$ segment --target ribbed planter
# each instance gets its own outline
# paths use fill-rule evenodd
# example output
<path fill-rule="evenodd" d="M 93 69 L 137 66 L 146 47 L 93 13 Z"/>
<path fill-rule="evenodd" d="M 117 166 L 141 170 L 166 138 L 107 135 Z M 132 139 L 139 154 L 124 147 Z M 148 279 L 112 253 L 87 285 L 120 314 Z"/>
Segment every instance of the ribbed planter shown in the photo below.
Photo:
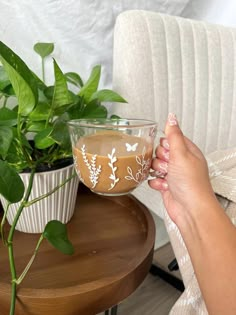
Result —
<path fill-rule="evenodd" d="M 74 212 L 75 205 L 79 181 L 78 177 L 76 176 L 53 194 L 39 201 L 28 207 L 24 208 L 15 229 L 23 232 L 32 233 L 42 233 L 47 223 L 52 220 L 58 220 L 66 224 L 71 218 Z M 56 170 L 36 173 L 34 178 L 33 185 L 29 201 L 34 199 L 49 192 L 62 183 L 74 173 L 74 166 L 70 164 L 69 166 L 62 168 Z M 7 218 L 9 224 L 12 224 L 19 205 L 19 203 L 15 203 L 10 206 L 8 211 Z M 20 175 L 26 187 L 28 186 L 30 175 L 29 173 L 21 173 Z M 7 203 L 5 199 L 1 198 L 4 209 Z"/>

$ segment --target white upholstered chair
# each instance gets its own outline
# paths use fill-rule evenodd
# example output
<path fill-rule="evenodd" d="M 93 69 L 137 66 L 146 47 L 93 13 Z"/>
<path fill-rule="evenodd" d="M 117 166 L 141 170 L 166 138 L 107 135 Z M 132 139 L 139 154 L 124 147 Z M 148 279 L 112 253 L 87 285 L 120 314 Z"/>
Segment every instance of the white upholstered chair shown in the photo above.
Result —
<path fill-rule="evenodd" d="M 236 30 L 217 25 L 212 25 L 201 21 L 197 21 L 146 11 L 135 10 L 123 12 L 119 15 L 116 22 L 114 33 L 113 82 L 113 88 L 126 98 L 129 104 L 121 104 L 114 109 L 123 117 L 130 117 L 151 119 L 158 121 L 161 129 L 163 129 L 168 112 L 175 113 L 185 134 L 199 146 L 205 154 L 217 150 L 222 149 L 236 145 Z M 160 217 L 163 217 L 163 208 L 159 193 L 150 189 L 146 183 L 134 191 L 134 195 Z"/>

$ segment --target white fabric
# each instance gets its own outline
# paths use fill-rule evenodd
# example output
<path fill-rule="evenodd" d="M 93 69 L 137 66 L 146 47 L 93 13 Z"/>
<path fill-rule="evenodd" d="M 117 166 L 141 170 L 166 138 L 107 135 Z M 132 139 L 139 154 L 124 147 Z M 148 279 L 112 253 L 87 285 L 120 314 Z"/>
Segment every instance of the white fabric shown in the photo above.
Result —
<path fill-rule="evenodd" d="M 189 0 L 102 0 L 33 0 L 1 0 L 0 9 L 0 39 L 11 47 L 39 74 L 41 73 L 40 66 L 40 60 L 32 50 L 33 45 L 38 41 L 55 43 L 55 49 L 54 56 L 63 70 L 79 72 L 84 79 L 87 79 L 92 67 L 97 64 L 102 64 L 102 71 L 101 86 L 111 86 L 112 76 L 112 58 L 113 32 L 116 16 L 123 11 L 129 9 L 144 9 L 180 15 Z M 47 81 L 51 83 L 52 73 L 52 68 L 50 67 L 47 77 Z"/>
<path fill-rule="evenodd" d="M 165 211 L 165 222 L 167 230 L 169 234 L 173 249 L 178 262 L 178 263 L 185 287 L 185 290 L 171 310 L 170 315 L 206 315 L 208 314 L 195 274 L 188 252 L 182 237 L 176 225 L 171 220 Z M 236 225 L 236 157 L 236 148 L 221 151 L 217 151 L 207 156 L 210 177 L 213 188 L 218 197 L 221 204 L 233 224 Z"/>
<path fill-rule="evenodd" d="M 129 104 L 124 104 L 116 107 L 116 111 L 123 117 L 137 117 L 155 120 L 160 123 L 160 129 L 163 129 L 168 112 L 176 113 L 184 133 L 198 145 L 204 153 L 208 153 L 229 147 L 236 146 L 236 53 L 236 29 L 223 27 L 192 20 L 146 11 L 135 10 L 122 13 L 117 19 L 114 36 L 113 83 L 113 88 L 120 93 L 128 100 Z M 153 191 L 145 184 L 134 191 L 134 195 L 158 215 L 163 217 L 163 211 L 158 192 Z"/>
<path fill-rule="evenodd" d="M 41 73 L 39 58 L 32 52 L 32 47 L 36 41 L 55 42 L 55 49 L 54 56 L 64 71 L 78 71 L 85 80 L 88 76 L 92 66 L 96 64 L 102 64 L 103 70 L 101 81 L 101 86 L 105 86 L 110 87 L 112 79 L 112 60 L 113 30 L 116 18 L 118 14 L 126 10 L 137 9 L 149 10 L 174 15 L 181 15 L 188 17 L 230 25 L 236 25 L 235 13 L 236 9 L 236 4 L 234 0 L 136 0 L 105 0 L 101 1 L 97 0 L 37 0 L 1 0 L 0 13 L 0 39 L 10 46 L 23 57 L 32 68 L 39 74 Z M 52 67 L 50 67 L 47 77 L 48 82 L 51 82 L 52 74 Z"/>
<path fill-rule="evenodd" d="M 220 24 L 227 26 L 235 27 L 236 25 L 235 12 L 236 14 L 236 4 L 235 0 L 192 0 L 188 2 L 188 3 L 181 14 L 181 16 L 194 19 L 207 21 L 210 22 Z"/>

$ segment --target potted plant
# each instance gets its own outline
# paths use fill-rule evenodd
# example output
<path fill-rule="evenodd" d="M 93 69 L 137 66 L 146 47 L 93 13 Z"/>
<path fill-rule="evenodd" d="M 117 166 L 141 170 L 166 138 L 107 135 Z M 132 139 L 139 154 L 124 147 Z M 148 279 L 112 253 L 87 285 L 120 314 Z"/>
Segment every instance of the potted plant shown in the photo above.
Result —
<path fill-rule="evenodd" d="M 47 239 L 55 247 L 66 254 L 73 254 L 73 247 L 67 237 L 65 223 L 71 218 L 71 212 L 64 223 L 53 217 L 41 227 L 39 241 L 29 263 L 21 275 L 16 274 L 14 258 L 14 232 L 25 212 L 27 220 L 30 215 L 26 212 L 29 207 L 46 200 L 55 193 L 67 187 L 74 179 L 75 183 L 70 186 L 76 196 L 77 184 L 77 179 L 72 166 L 72 154 L 67 123 L 70 119 L 87 118 L 105 118 L 108 114 L 107 109 L 101 102 L 126 102 L 123 98 L 112 90 L 98 90 L 101 71 L 101 66 L 94 67 L 88 80 L 84 83 L 80 76 L 76 72 L 63 73 L 55 59 L 53 60 L 54 74 L 54 82 L 52 86 L 45 85 L 45 59 L 54 51 L 54 45 L 50 43 L 37 43 L 33 49 L 39 54 L 42 60 L 42 80 L 27 66 L 23 60 L 1 41 L 0 43 L 0 102 L 0 193 L 2 202 L 4 206 L 4 212 L 1 222 L 1 236 L 4 244 L 9 254 L 9 262 L 12 281 L 12 295 L 9 315 L 13 315 L 15 310 L 16 290 L 17 286 L 23 279 L 31 265 L 37 253 L 43 239 Z M 58 176 L 62 181 L 48 188 L 38 196 L 33 193 L 34 184 L 37 180 L 37 173 L 41 174 L 39 182 L 45 179 L 49 181 L 52 176 L 46 175 L 55 169 L 67 170 L 62 176 Z M 4 229 L 7 217 L 11 225 L 9 233 L 5 236 Z M 38 182 L 36 191 L 40 191 Z M 41 203 L 41 209 L 46 204 Z M 28 220 L 25 225 L 29 225 Z M 34 209 L 34 213 L 38 211 Z"/>

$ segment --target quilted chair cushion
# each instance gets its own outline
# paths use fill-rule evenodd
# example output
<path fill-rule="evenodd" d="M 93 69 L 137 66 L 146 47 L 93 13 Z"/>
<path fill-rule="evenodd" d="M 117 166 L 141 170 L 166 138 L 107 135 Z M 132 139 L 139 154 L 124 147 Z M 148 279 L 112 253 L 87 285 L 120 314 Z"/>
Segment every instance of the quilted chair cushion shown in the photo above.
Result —
<path fill-rule="evenodd" d="M 114 34 L 113 79 L 113 88 L 127 99 L 129 104 L 122 104 L 116 105 L 115 112 L 124 117 L 143 118 L 156 120 L 163 130 L 168 112 L 174 112 L 177 116 L 184 133 L 198 145 L 205 154 L 221 149 L 236 146 L 236 30 L 218 25 L 214 25 L 203 22 L 165 15 L 150 11 L 134 10 L 124 12 L 118 16 L 115 27 Z M 133 194 L 151 210 L 163 218 L 163 208 L 159 193 L 150 189 L 146 182 L 141 187 L 135 190 Z"/>

